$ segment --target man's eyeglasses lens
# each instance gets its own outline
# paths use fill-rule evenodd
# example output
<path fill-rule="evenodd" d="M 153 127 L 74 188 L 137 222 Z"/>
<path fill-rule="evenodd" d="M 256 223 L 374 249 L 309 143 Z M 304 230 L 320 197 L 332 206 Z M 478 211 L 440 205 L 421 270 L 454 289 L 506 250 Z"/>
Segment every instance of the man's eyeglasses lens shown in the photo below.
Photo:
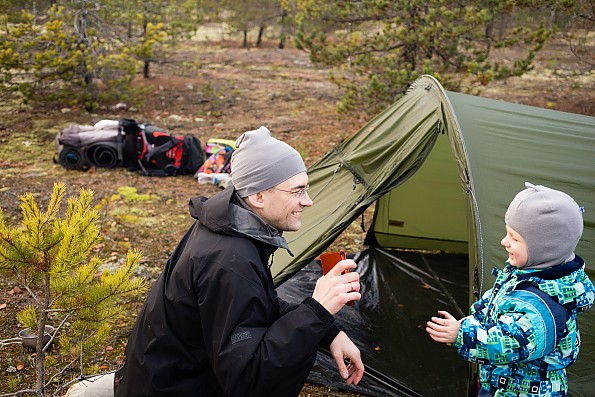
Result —
<path fill-rule="evenodd" d="M 273 188 L 274 190 L 278 190 L 284 192 L 289 193 L 300 199 L 304 197 L 305 197 L 308 192 L 309 188 L 309 185 L 305 186 L 307 187 L 294 191 L 281 189 L 277 188 Z"/>

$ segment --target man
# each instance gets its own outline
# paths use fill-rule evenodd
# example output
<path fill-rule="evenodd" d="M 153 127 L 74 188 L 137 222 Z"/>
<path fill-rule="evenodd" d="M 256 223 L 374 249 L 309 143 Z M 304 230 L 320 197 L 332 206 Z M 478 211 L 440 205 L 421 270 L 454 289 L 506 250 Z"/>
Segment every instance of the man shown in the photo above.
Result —
<path fill-rule="evenodd" d="M 289 249 L 281 232 L 300 229 L 303 209 L 313 204 L 308 194 L 308 179 L 302 158 L 297 151 L 285 143 L 271 137 L 268 129 L 261 127 L 257 130 L 247 132 L 238 138 L 231 162 L 232 186 L 210 198 L 193 198 L 190 202 L 190 213 L 197 220 L 180 242 L 151 291 L 142 309 L 125 351 L 126 363 L 115 375 L 115 396 L 298 396 L 314 363 L 318 344 L 330 350 L 346 383 L 357 385 L 365 372 L 359 350 L 347 336 L 334 325 L 333 315 L 349 301 L 361 299 L 359 277 L 357 272 L 340 273 L 357 265 L 351 260 L 343 260 L 330 272 L 318 280 L 312 296 L 299 304 L 287 303 L 277 297 L 270 270 L 274 252 L 279 248 Z"/>

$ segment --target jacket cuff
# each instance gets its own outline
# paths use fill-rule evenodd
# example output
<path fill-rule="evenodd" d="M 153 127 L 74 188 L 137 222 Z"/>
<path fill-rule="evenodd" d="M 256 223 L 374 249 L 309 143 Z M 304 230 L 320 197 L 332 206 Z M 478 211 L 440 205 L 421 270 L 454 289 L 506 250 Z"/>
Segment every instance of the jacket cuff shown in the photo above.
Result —
<path fill-rule="evenodd" d="M 322 339 L 318 345 L 323 348 L 330 350 L 330 345 L 341 330 L 334 324 L 334 316 L 329 313 L 318 301 L 311 297 L 308 297 L 302 302 L 306 305 L 311 308 L 320 320 L 330 325 Z"/>
<path fill-rule="evenodd" d="M 453 345 L 457 350 L 459 350 L 463 347 L 465 334 L 465 329 L 469 327 L 469 325 L 465 324 L 465 328 L 463 323 L 471 321 L 470 320 L 469 318 L 466 318 L 461 322 L 460 327 L 457 336 Z"/>
<path fill-rule="evenodd" d="M 327 311 L 318 301 L 311 297 L 307 297 L 302 303 L 306 305 L 311 308 L 320 320 L 325 323 L 334 323 L 334 316 Z"/>
<path fill-rule="evenodd" d="M 334 324 L 332 324 L 321 341 L 320 340 L 319 346 L 328 350 L 330 350 L 330 345 L 336 337 L 341 330 Z"/>

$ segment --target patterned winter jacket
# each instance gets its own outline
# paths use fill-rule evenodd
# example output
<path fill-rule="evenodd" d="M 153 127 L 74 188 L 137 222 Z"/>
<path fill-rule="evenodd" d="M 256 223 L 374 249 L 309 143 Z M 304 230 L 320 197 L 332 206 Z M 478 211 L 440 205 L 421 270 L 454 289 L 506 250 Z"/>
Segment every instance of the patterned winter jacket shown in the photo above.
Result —
<path fill-rule="evenodd" d="M 576 316 L 594 305 L 595 289 L 585 272 L 583 259 L 577 255 L 573 261 L 549 268 L 524 270 L 508 265 L 502 270 L 493 269 L 496 280 L 493 288 L 487 291 L 471 308 L 472 316 L 464 318 L 455 345 L 461 358 L 480 364 L 480 379 L 483 390 L 496 389 L 495 396 L 502 397 L 516 396 L 525 397 L 547 396 L 551 397 L 564 396 L 568 388 L 565 369 L 576 361 L 580 346 L 580 337 Z"/>

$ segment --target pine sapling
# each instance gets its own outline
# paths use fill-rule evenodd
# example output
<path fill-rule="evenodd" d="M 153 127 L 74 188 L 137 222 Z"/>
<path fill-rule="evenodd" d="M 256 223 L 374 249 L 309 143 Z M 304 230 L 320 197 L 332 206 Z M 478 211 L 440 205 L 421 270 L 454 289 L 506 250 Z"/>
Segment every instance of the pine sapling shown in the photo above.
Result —
<path fill-rule="evenodd" d="M 68 198 L 66 210 L 60 213 L 60 207 L 65 195 L 66 188 L 63 183 L 55 183 L 46 211 L 40 210 L 31 192 L 21 196 L 22 225 L 15 227 L 9 226 L 0 207 L 0 274 L 13 279 L 25 288 L 33 302 L 17 314 L 18 322 L 36 332 L 35 360 L 36 374 L 35 390 L 22 390 L 18 393 L 35 393 L 39 396 L 44 396 L 49 384 L 58 384 L 66 381 L 67 369 L 79 360 L 82 366 L 83 352 L 89 352 L 97 348 L 110 332 L 110 324 L 122 310 L 121 299 L 141 293 L 145 288 L 143 281 L 133 275 L 141 257 L 140 251 L 128 251 L 125 262 L 115 271 L 101 270 L 102 260 L 90 254 L 102 238 L 99 209 L 92 206 L 93 191 L 82 188 L 79 195 Z M 62 369 L 47 379 L 45 362 L 48 348 L 57 340 L 63 357 L 67 362 Z M 44 341 L 45 330 L 50 320 L 57 325 L 49 341 Z"/>

